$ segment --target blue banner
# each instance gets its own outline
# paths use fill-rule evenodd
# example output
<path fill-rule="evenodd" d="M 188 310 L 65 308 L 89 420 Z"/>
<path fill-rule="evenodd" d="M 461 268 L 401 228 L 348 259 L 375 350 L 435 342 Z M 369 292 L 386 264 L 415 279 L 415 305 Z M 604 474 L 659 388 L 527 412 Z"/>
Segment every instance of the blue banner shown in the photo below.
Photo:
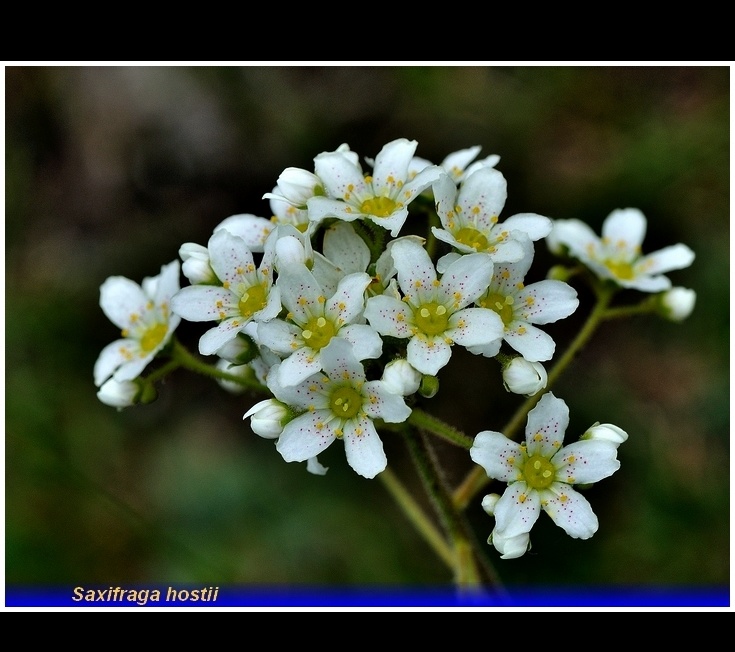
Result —
<path fill-rule="evenodd" d="M 728 587 L 609 588 L 601 589 L 577 588 L 507 589 L 502 592 L 474 591 L 440 588 L 369 588 L 259 587 L 154 585 L 145 586 L 82 585 L 70 587 L 5 587 L 5 607 L 117 607 L 124 608 L 181 607 L 212 608 L 225 607 L 503 607 L 730 607 L 730 592 Z"/>

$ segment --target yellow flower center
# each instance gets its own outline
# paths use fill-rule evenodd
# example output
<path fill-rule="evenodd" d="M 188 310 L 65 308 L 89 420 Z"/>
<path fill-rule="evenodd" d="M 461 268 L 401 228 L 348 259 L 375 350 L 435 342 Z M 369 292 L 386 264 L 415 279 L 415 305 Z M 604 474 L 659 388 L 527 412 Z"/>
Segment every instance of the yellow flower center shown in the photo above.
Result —
<path fill-rule="evenodd" d="M 319 350 L 328 344 L 336 332 L 335 324 L 324 317 L 313 317 L 307 323 L 302 331 L 302 336 L 307 346 L 315 350 Z"/>
<path fill-rule="evenodd" d="M 475 228 L 471 227 L 464 227 L 454 234 L 456 240 L 462 244 L 473 248 L 478 251 L 483 251 L 487 250 L 489 244 L 486 236 Z"/>
<path fill-rule="evenodd" d="M 157 323 L 147 328 L 140 339 L 140 347 L 144 352 L 148 353 L 155 349 L 162 341 L 166 335 L 168 330 L 167 324 L 163 323 Z"/>
<path fill-rule="evenodd" d="M 528 458 L 523 467 L 523 472 L 524 478 L 529 487 L 539 490 L 549 487 L 555 479 L 555 469 L 549 460 L 537 454 Z"/>
<path fill-rule="evenodd" d="M 263 309 L 267 302 L 267 292 L 265 284 L 258 284 L 250 287 L 241 297 L 238 306 L 243 317 L 250 318 L 255 313 Z"/>
<path fill-rule="evenodd" d="M 631 280 L 635 276 L 632 264 L 627 262 L 608 260 L 603 263 L 610 270 L 613 275 L 617 278 L 625 280 Z"/>
<path fill-rule="evenodd" d="M 377 217 L 387 217 L 391 215 L 395 212 L 397 206 L 396 202 L 388 197 L 374 197 L 364 201 L 361 206 L 361 210 L 363 213 L 373 215 Z"/>
<path fill-rule="evenodd" d="M 338 418 L 345 419 L 349 419 L 353 417 L 360 411 L 363 402 L 363 398 L 354 387 L 347 385 L 339 387 L 331 394 L 330 401 L 330 407 L 332 411 Z"/>
<path fill-rule="evenodd" d="M 448 327 L 448 323 L 449 313 L 444 305 L 434 302 L 421 304 L 414 312 L 414 320 L 417 327 L 424 333 L 428 335 L 437 335 L 443 333 Z"/>
<path fill-rule="evenodd" d="M 506 296 L 499 293 L 494 293 L 490 292 L 479 298 L 477 302 L 482 307 L 493 310 L 499 314 L 505 326 L 508 326 L 513 320 L 513 307 L 514 300 L 512 296 Z"/>

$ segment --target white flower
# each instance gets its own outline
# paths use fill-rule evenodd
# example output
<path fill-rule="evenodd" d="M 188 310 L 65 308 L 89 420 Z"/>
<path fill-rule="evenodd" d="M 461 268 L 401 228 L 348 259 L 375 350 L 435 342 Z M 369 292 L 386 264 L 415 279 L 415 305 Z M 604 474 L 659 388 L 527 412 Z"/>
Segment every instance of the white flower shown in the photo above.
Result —
<path fill-rule="evenodd" d="M 587 500 L 574 489 L 572 485 L 593 483 L 613 474 L 620 466 L 617 456 L 617 445 L 601 439 L 587 439 L 562 447 L 565 432 L 569 422 L 569 413 L 565 402 L 548 392 L 529 413 L 523 445 L 514 442 L 499 432 L 483 431 L 476 436 L 469 456 L 486 471 L 489 477 L 509 484 L 503 494 L 492 507 L 496 523 L 492 535 L 493 545 L 505 556 L 518 556 L 525 551 L 525 538 L 538 518 L 542 509 L 571 537 L 585 539 L 590 537 L 598 530 L 598 520 Z"/>
<path fill-rule="evenodd" d="M 511 262 L 520 260 L 525 254 L 519 241 L 528 238 L 533 242 L 548 235 L 552 228 L 552 223 L 549 218 L 532 213 L 515 214 L 498 224 L 498 218 L 507 200 L 507 183 L 502 173 L 490 167 L 483 167 L 468 176 L 458 188 L 450 177 L 443 175 L 433 186 L 437 211 L 443 228 L 431 227 L 435 236 L 463 253 L 487 252 L 495 262 Z"/>
<path fill-rule="evenodd" d="M 189 242 L 183 244 L 179 249 L 179 255 L 182 261 L 182 272 L 192 285 L 197 284 L 209 284 L 217 282 L 217 278 L 210 264 L 208 248 L 198 244 Z"/>
<path fill-rule="evenodd" d="M 501 554 L 501 559 L 511 559 L 520 557 L 526 553 L 530 548 L 530 535 L 526 532 L 510 537 L 502 535 L 499 531 L 494 531 L 488 539 L 488 543 L 491 543 Z"/>
<path fill-rule="evenodd" d="M 204 355 L 211 355 L 244 330 L 250 321 L 273 319 L 281 310 L 278 288 L 273 286 L 273 269 L 268 256 L 264 255 L 260 265 L 256 268 L 251 250 L 243 239 L 224 228 L 215 231 L 209 240 L 208 247 L 211 265 L 221 285 L 193 285 L 181 289 L 172 299 L 172 311 L 187 321 L 217 321 L 218 325 L 204 333 L 199 342 L 199 351 Z"/>
<path fill-rule="evenodd" d="M 618 446 L 628 439 L 628 434 L 620 428 L 612 424 L 607 423 L 603 424 L 597 422 L 586 431 L 579 439 L 585 440 L 590 439 L 602 441 L 606 441 Z"/>
<path fill-rule="evenodd" d="M 269 374 L 268 385 L 278 400 L 303 413 L 286 423 L 275 447 L 287 462 L 306 461 L 322 452 L 337 439 L 343 440 L 348 463 L 358 474 L 371 479 L 386 468 L 387 462 L 382 443 L 372 420 L 379 418 L 388 423 L 401 423 L 409 417 L 411 410 L 400 396 L 388 392 L 380 381 L 366 381 L 364 368 L 356 358 L 349 342 L 335 337 L 321 352 L 323 370 L 296 386 L 286 387 L 278 383 L 278 373 Z"/>
<path fill-rule="evenodd" d="M 260 343 L 285 358 L 278 368 L 279 384 L 294 386 L 322 369 L 322 351 L 334 337 L 347 340 L 353 347 L 358 360 L 380 357 L 382 350 L 382 339 L 371 327 L 364 323 L 363 314 L 365 291 L 372 278 L 365 273 L 353 273 L 342 278 L 333 294 L 327 295 L 312 273 L 304 266 L 289 266 L 280 271 L 277 282 L 283 306 L 289 311 L 285 319 L 278 318 L 258 325 L 257 338 Z"/>
<path fill-rule="evenodd" d="M 108 277 L 100 288 L 100 306 L 105 314 L 121 331 L 122 338 L 107 345 L 100 354 L 94 366 L 94 383 L 99 387 L 111 376 L 118 382 L 135 379 L 169 341 L 180 322 L 180 317 L 172 313 L 170 305 L 173 296 L 179 289 L 179 261 L 174 261 L 161 267 L 161 272 L 158 276 L 145 278 L 141 286 L 129 279 L 120 276 Z"/>
<path fill-rule="evenodd" d="M 695 253 L 684 244 L 677 244 L 643 256 L 641 249 L 647 226 L 646 218 L 640 210 L 633 208 L 613 210 L 604 221 L 602 227 L 602 238 L 598 237 L 587 224 L 575 219 L 555 220 L 552 232 L 547 238 L 547 244 L 553 253 L 568 251 L 569 255 L 579 260 L 601 279 L 610 280 L 622 287 L 647 292 L 658 292 L 671 288 L 671 281 L 663 273 L 687 267 L 694 261 Z"/>
<path fill-rule="evenodd" d="M 350 222 L 359 219 L 368 219 L 388 230 L 395 238 L 408 216 L 408 204 L 442 175 L 446 174 L 440 167 L 434 166 L 424 169 L 409 181 L 409 164 L 417 146 L 417 142 L 401 138 L 386 144 L 376 158 L 372 174 L 365 175 L 359 163 L 342 152 L 328 152 L 320 154 L 314 159 L 316 175 L 323 181 L 327 196 L 323 197 L 317 196 L 308 200 L 307 204 L 310 220 L 319 222 L 328 216 Z"/>
<path fill-rule="evenodd" d="M 440 165 L 455 183 L 459 183 L 477 169 L 484 167 L 493 167 L 499 162 L 500 158 L 498 155 L 490 155 L 478 161 L 473 162 L 481 150 L 481 146 L 475 146 L 451 153 L 444 158 Z M 429 160 L 418 157 L 413 157 L 409 166 L 409 174 L 414 175 L 433 164 Z"/>
<path fill-rule="evenodd" d="M 131 406 L 135 404 L 135 400 L 141 389 L 137 383 L 133 381 L 116 381 L 113 377 L 104 382 L 97 393 L 97 397 L 103 403 L 112 407 L 122 408 Z"/>
<path fill-rule="evenodd" d="M 289 414 L 289 410 L 282 402 L 271 398 L 259 402 L 255 404 L 244 414 L 243 419 L 250 418 L 250 424 L 253 432 L 264 438 L 275 439 L 279 437 L 288 418 Z"/>
<path fill-rule="evenodd" d="M 516 356 L 504 367 L 502 372 L 504 385 L 507 391 L 529 397 L 537 393 L 546 387 L 548 378 L 545 368 L 538 362 L 531 362 L 520 356 Z"/>
<path fill-rule="evenodd" d="M 325 194 L 322 183 L 317 175 L 304 169 L 293 167 L 287 167 L 279 176 L 273 192 L 264 194 L 262 198 L 285 202 L 293 207 L 304 209 L 309 198 Z"/>
<path fill-rule="evenodd" d="M 237 214 L 226 218 L 215 227 L 214 233 L 222 229 L 229 231 L 230 233 L 243 239 L 251 252 L 260 253 L 264 251 L 265 244 L 275 225 L 268 219 L 247 213 L 242 214 Z"/>
<path fill-rule="evenodd" d="M 526 255 L 516 263 L 496 263 L 493 277 L 488 289 L 476 301 L 477 305 L 497 312 L 504 326 L 503 340 L 530 362 L 550 360 L 555 352 L 555 343 L 549 335 L 536 326 L 555 322 L 572 314 L 579 305 L 576 290 L 565 282 L 547 279 L 527 285 L 523 282 L 533 260 L 533 244 L 528 239 L 519 241 Z M 472 347 L 471 352 L 493 358 L 498 353 L 494 348 Z"/>
<path fill-rule="evenodd" d="M 675 287 L 659 295 L 659 310 L 663 316 L 672 321 L 678 322 L 683 320 L 690 316 L 694 308 L 696 300 L 696 292 L 692 289 L 681 287 Z"/>
<path fill-rule="evenodd" d="M 422 378 L 422 374 L 418 371 L 405 359 L 400 358 L 390 361 L 385 366 L 381 379 L 388 391 L 403 396 L 407 396 L 417 392 L 420 386 Z"/>
<path fill-rule="evenodd" d="M 455 343 L 465 347 L 480 346 L 498 351 L 503 333 L 502 321 L 496 312 L 480 308 L 466 308 L 485 291 L 492 275 L 493 263 L 486 254 L 473 254 L 462 256 L 448 267 L 440 281 L 427 251 L 417 242 L 409 239 L 395 242 L 392 248 L 393 260 L 397 270 L 399 286 L 404 295 L 404 301 L 387 294 L 370 297 L 366 302 L 365 317 L 374 329 L 383 335 L 399 338 L 408 338 L 407 361 L 422 374 L 434 375 L 450 361 L 451 347 Z"/>

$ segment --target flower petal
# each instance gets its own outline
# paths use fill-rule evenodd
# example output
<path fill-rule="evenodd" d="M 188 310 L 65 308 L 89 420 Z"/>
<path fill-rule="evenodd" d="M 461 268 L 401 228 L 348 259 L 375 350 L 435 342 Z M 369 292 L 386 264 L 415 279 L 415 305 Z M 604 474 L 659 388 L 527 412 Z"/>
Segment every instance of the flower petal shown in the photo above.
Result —
<path fill-rule="evenodd" d="M 363 272 L 349 274 L 341 279 L 335 293 L 325 303 L 325 315 L 336 320 L 341 324 L 354 322 L 363 312 L 365 301 L 365 290 L 372 280 L 370 276 Z"/>
<path fill-rule="evenodd" d="M 635 270 L 650 275 L 656 275 L 670 271 L 685 268 L 691 265 L 695 257 L 695 253 L 687 246 L 683 244 L 679 244 L 667 247 L 641 258 L 635 265 Z"/>
<path fill-rule="evenodd" d="M 340 152 L 322 152 L 314 158 L 314 169 L 316 174 L 322 181 L 329 198 L 336 198 L 343 199 L 346 195 L 354 193 L 361 195 L 365 193 L 367 186 L 362 171 L 358 165 Z M 307 201 L 310 217 L 313 221 L 312 208 L 321 203 L 314 200 L 326 198 L 320 197 L 311 197 Z"/>
<path fill-rule="evenodd" d="M 497 220 L 491 219 L 499 216 L 505 204 L 507 197 L 507 181 L 501 172 L 491 167 L 481 167 L 465 178 L 460 187 L 456 203 L 461 207 L 464 221 L 471 222 L 482 232 L 488 231 Z"/>
<path fill-rule="evenodd" d="M 367 320 L 375 330 L 383 335 L 399 338 L 406 338 L 411 336 L 410 324 L 413 319 L 413 314 L 409 306 L 404 302 L 388 295 L 379 295 L 367 299 L 364 315 Z"/>
<path fill-rule="evenodd" d="M 215 227 L 215 232 L 221 229 L 225 229 L 231 233 L 243 239 L 252 252 L 263 252 L 266 239 L 273 229 L 274 225 L 270 220 L 263 217 L 256 216 L 252 214 L 245 213 L 230 216 L 226 218 Z"/>
<path fill-rule="evenodd" d="M 549 235 L 553 228 L 553 224 L 550 218 L 534 213 L 519 213 L 507 218 L 503 222 L 503 226 L 506 230 L 523 232 L 526 235 L 533 241 L 537 241 Z"/>
<path fill-rule="evenodd" d="M 286 462 L 302 462 L 316 456 L 323 451 L 335 440 L 335 436 L 331 429 L 325 426 L 331 415 L 330 410 L 319 410 L 312 412 L 307 412 L 295 418 L 286 425 L 276 444 L 276 449 Z"/>
<path fill-rule="evenodd" d="M 506 483 L 516 481 L 519 476 L 519 471 L 516 465 L 522 458 L 522 450 L 520 445 L 499 432 L 493 431 L 482 431 L 476 435 L 469 452 L 471 459 L 477 464 L 484 468 L 489 478 L 499 480 Z"/>
<path fill-rule="evenodd" d="M 542 505 L 544 510 L 551 517 L 554 522 L 573 538 L 588 539 L 597 531 L 599 524 L 598 520 L 586 498 L 580 494 L 567 484 L 554 482 L 542 495 Z"/>
<path fill-rule="evenodd" d="M 324 297 L 322 289 L 312 274 L 305 265 L 294 265 L 281 272 L 276 282 L 276 286 L 280 288 L 281 302 L 292 315 L 292 319 L 303 326 L 311 317 L 323 312 L 322 304 L 319 297 Z"/>
<path fill-rule="evenodd" d="M 528 455 L 532 456 L 538 454 L 550 459 L 562 446 L 565 433 L 569 423 L 569 409 L 564 401 L 554 396 L 553 392 L 547 392 L 541 398 L 538 403 L 528 414 L 525 436 Z"/>
<path fill-rule="evenodd" d="M 171 302 L 172 311 L 187 321 L 197 322 L 206 321 L 216 321 L 229 317 L 235 317 L 239 315 L 238 298 L 229 290 L 219 286 L 199 285 L 191 285 L 183 288 L 172 297 Z"/>
<path fill-rule="evenodd" d="M 379 335 L 371 326 L 364 324 L 350 324 L 341 328 L 338 333 L 338 336 L 345 339 L 352 344 L 353 351 L 357 360 L 376 359 L 381 356 L 383 343 Z"/>
<path fill-rule="evenodd" d="M 368 418 L 364 418 L 358 421 L 347 421 L 343 427 L 343 438 L 347 460 L 350 466 L 360 475 L 367 478 L 373 478 L 387 467 L 387 459 L 383 448 L 383 444 L 372 421 Z"/>
<path fill-rule="evenodd" d="M 305 347 L 295 351 L 289 356 L 279 365 L 278 374 L 278 381 L 283 387 L 295 386 L 303 382 L 309 377 L 322 370 L 322 360 L 321 353 L 310 348 Z"/>
<path fill-rule="evenodd" d="M 540 515 L 541 507 L 539 492 L 530 489 L 523 480 L 510 484 L 495 505 L 494 514 L 496 521 L 494 531 L 500 534 L 504 538 L 514 537 L 530 531 Z"/>
<path fill-rule="evenodd" d="M 333 337 L 329 344 L 320 351 L 321 356 L 322 368 L 329 378 L 333 380 L 345 380 L 361 382 L 365 380 L 365 374 L 363 365 L 358 361 L 353 351 L 352 344 L 343 338 L 337 337 Z"/>
<path fill-rule="evenodd" d="M 605 242 L 616 243 L 622 242 L 626 243 L 631 250 L 640 249 L 645 237 L 647 222 L 645 217 L 639 209 L 633 208 L 618 209 L 611 212 L 603 222 L 601 234 L 602 238 Z"/>
<path fill-rule="evenodd" d="M 493 275 L 493 263 L 491 257 L 486 254 L 477 253 L 462 256 L 450 265 L 442 276 L 438 293 L 438 302 L 453 305 L 455 310 L 461 309 L 473 302 L 487 290 Z"/>
<path fill-rule="evenodd" d="M 199 352 L 203 355 L 213 355 L 223 346 L 237 335 L 242 329 L 245 323 L 242 319 L 234 318 L 230 318 L 223 321 L 215 327 L 210 329 L 202 335 L 199 341 Z"/>
<path fill-rule="evenodd" d="M 407 181 L 409 165 L 418 145 L 418 141 L 400 138 L 385 144 L 376 157 L 372 175 L 373 179 L 372 183 L 376 196 L 390 196 L 396 198 L 396 183 Z"/>
<path fill-rule="evenodd" d="M 415 336 L 410 339 L 407 348 L 407 360 L 413 367 L 423 374 L 434 375 L 449 362 L 451 355 L 451 346 L 439 337 L 428 340 Z"/>
<path fill-rule="evenodd" d="M 594 231 L 585 223 L 577 219 L 554 220 L 552 231 L 547 237 L 547 243 L 551 251 L 555 252 L 561 247 L 567 247 L 571 255 L 583 261 L 588 261 L 590 257 L 588 253 L 589 248 L 596 252 L 600 245 L 600 239 Z"/>
<path fill-rule="evenodd" d="M 520 314 L 524 320 L 533 324 L 545 324 L 554 322 L 569 316 L 577 309 L 579 302 L 576 290 L 566 283 L 558 280 L 543 280 L 524 287 L 516 296 L 516 301 L 523 307 L 516 310 L 516 315 Z"/>
<path fill-rule="evenodd" d="M 343 274 L 348 274 L 354 272 L 364 272 L 370 263 L 371 258 L 370 251 L 366 243 L 356 232 L 353 226 L 345 221 L 335 223 L 325 230 L 322 249 L 324 256 L 338 267 Z"/>
<path fill-rule="evenodd" d="M 365 394 L 368 398 L 368 402 L 364 405 L 364 409 L 367 415 L 373 418 L 380 418 L 389 423 L 403 423 L 410 415 L 412 410 L 406 404 L 402 396 L 393 393 L 387 390 L 384 384 L 380 381 L 371 381 L 365 384 L 364 390 Z"/>
<path fill-rule="evenodd" d="M 404 293 L 414 305 L 418 305 L 433 298 L 435 291 L 434 281 L 436 280 L 436 271 L 430 257 L 422 245 L 413 240 L 403 239 L 395 242 L 392 247 L 391 252 L 398 275 L 398 281 L 401 288 Z"/>
<path fill-rule="evenodd" d="M 284 321 L 280 319 L 274 319 L 267 322 L 259 322 L 257 326 L 257 339 L 259 343 L 280 354 L 290 354 L 295 350 L 303 345 L 303 341 L 301 338 L 301 329 L 297 326 Z"/>
<path fill-rule="evenodd" d="M 557 470 L 556 479 L 569 484 L 584 484 L 597 482 L 615 473 L 620 468 L 620 463 L 617 457 L 617 446 L 611 442 L 603 440 L 586 440 L 576 442 L 561 449 L 551 460 Z"/>
<path fill-rule="evenodd" d="M 251 250 L 243 239 L 232 234 L 226 228 L 215 232 L 209 239 L 208 246 L 211 267 L 221 282 L 233 284 L 244 281 L 246 273 L 252 274 L 255 270 L 254 260 Z"/>
<path fill-rule="evenodd" d="M 100 307 L 109 320 L 120 329 L 126 329 L 130 327 L 134 320 L 139 319 L 147 310 L 146 305 L 150 299 L 144 292 L 141 286 L 130 279 L 120 276 L 107 277 L 100 287 Z"/>
<path fill-rule="evenodd" d="M 105 346 L 100 353 L 95 363 L 93 373 L 94 381 L 95 385 L 99 387 L 111 376 L 113 372 L 125 362 L 130 359 L 132 352 L 131 345 L 137 349 L 137 345 L 133 340 L 127 339 L 119 339 Z"/>
<path fill-rule="evenodd" d="M 540 329 L 530 324 L 518 320 L 511 323 L 505 332 L 504 338 L 507 343 L 530 362 L 546 361 L 552 359 L 555 349 L 555 342 L 549 335 Z"/>
<path fill-rule="evenodd" d="M 483 308 L 467 308 L 454 313 L 449 320 L 449 329 L 444 333 L 456 343 L 466 347 L 477 346 L 486 346 L 497 341 L 499 346 L 504 334 L 504 326 L 501 318 L 495 311 Z"/>

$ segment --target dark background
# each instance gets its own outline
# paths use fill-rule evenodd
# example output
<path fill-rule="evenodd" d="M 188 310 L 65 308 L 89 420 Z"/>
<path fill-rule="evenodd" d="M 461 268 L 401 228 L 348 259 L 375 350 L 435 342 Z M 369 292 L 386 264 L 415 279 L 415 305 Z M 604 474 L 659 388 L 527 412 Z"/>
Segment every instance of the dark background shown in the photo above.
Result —
<path fill-rule="evenodd" d="M 288 165 L 313 170 L 313 156 L 346 142 L 361 156 L 374 157 L 386 142 L 402 136 L 419 141 L 417 154 L 438 164 L 449 152 L 481 144 L 481 157 L 498 153 L 510 194 L 501 219 L 521 211 L 586 221 L 599 233 L 601 222 L 614 208 L 639 207 L 650 221 L 643 252 L 684 241 L 698 255 L 692 267 L 668 274 L 674 283 L 697 290 L 694 315 L 678 325 L 652 316 L 606 323 L 553 390 L 571 406 L 570 442 L 595 421 L 613 422 L 631 435 L 619 451 L 622 468 L 586 493 L 601 522 L 599 532 L 589 541 L 571 540 L 543 514 L 532 533 L 533 550 L 522 559 L 505 561 L 483 544 L 505 584 L 522 586 L 723 585 L 729 582 L 729 121 L 730 71 L 727 66 L 197 67 L 26 66 L 5 68 L 6 363 L 5 576 L 7 585 L 182 583 L 255 585 L 406 586 L 450 585 L 452 575 L 409 525 L 380 482 L 361 479 L 348 467 L 339 443 L 319 457 L 330 469 L 325 478 L 307 474 L 304 464 L 285 464 L 270 442 L 253 434 L 242 415 L 258 397 L 230 394 L 208 379 L 179 371 L 168 378 L 155 404 L 118 411 L 98 402 L 91 372 L 99 351 L 119 334 L 99 309 L 99 286 L 110 274 L 141 280 L 175 258 L 182 242 L 205 243 L 215 225 L 233 213 L 271 214 L 264 195 Z M 501 428 L 521 399 L 502 390 L 496 362 L 456 351 L 441 375 L 441 391 L 422 407 L 468 433 Z M 400 440 L 383 436 L 390 465 L 422 501 L 420 488 Z M 589 294 L 579 285 L 581 304 L 575 316 L 546 328 L 562 350 L 590 309 Z M 438 442 L 435 453 L 446 463 L 449 482 L 458 482 L 469 467 L 468 454 Z M 483 542 L 494 522 L 479 509 L 479 496 L 467 514 Z M 541 242 L 528 281 L 542 279 L 552 259 Z M 184 323 L 177 334 L 193 351 L 204 326 Z"/>

